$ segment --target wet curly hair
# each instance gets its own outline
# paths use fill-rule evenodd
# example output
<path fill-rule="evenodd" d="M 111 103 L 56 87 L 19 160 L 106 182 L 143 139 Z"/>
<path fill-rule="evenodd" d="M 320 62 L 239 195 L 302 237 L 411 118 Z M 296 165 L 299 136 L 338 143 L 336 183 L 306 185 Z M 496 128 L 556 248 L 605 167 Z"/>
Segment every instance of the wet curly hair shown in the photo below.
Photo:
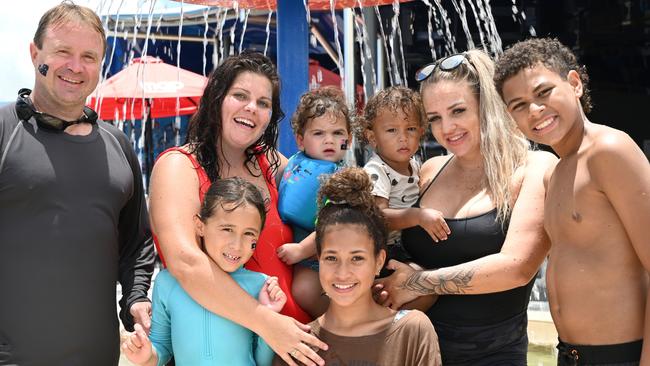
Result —
<path fill-rule="evenodd" d="M 366 135 L 367 131 L 372 130 L 373 125 L 375 120 L 381 112 L 385 110 L 397 115 L 397 111 L 401 110 L 405 116 L 410 116 L 414 115 L 417 119 L 417 124 L 424 130 L 427 124 L 425 110 L 419 93 L 406 87 L 400 86 L 392 86 L 382 90 L 371 98 L 365 106 L 363 115 L 357 118 L 357 124 L 360 126 L 355 135 L 361 141 L 366 144 L 369 142 Z"/>
<path fill-rule="evenodd" d="M 584 112 L 589 113 L 592 108 L 591 98 L 589 90 L 589 79 L 585 65 L 579 65 L 576 57 L 571 50 L 556 39 L 552 38 L 537 38 L 518 42 L 505 51 L 496 63 L 495 70 L 494 81 L 497 89 L 502 96 L 504 82 L 514 76 L 522 70 L 526 68 L 530 68 L 540 64 L 559 75 L 565 80 L 569 71 L 574 70 L 578 73 L 583 85 L 583 93 L 580 100 Z"/>
<path fill-rule="evenodd" d="M 199 163 L 207 174 L 211 182 L 216 181 L 220 174 L 219 156 L 223 153 L 220 141 L 222 131 L 221 110 L 223 102 L 229 90 L 238 76 L 246 71 L 266 77 L 272 85 L 271 117 L 269 123 L 262 136 L 245 151 L 246 157 L 245 165 L 250 174 L 255 176 L 255 156 L 259 154 L 266 154 L 269 159 L 270 168 L 268 171 L 267 182 L 272 180 L 280 165 L 280 157 L 276 149 L 276 145 L 278 136 L 279 122 L 284 116 L 280 103 L 280 79 L 274 64 L 269 58 L 257 52 L 245 51 L 240 54 L 228 57 L 210 75 L 197 111 L 191 119 L 188 128 L 187 143 L 191 154 L 195 154 Z"/>
<path fill-rule="evenodd" d="M 324 235 L 328 227 L 339 224 L 352 224 L 364 227 L 374 243 L 374 255 L 378 254 L 385 246 L 387 235 L 387 230 L 384 217 L 380 209 L 376 206 L 372 190 L 373 186 L 368 175 L 362 168 L 354 167 L 349 167 L 340 170 L 333 174 L 326 180 L 322 184 L 318 194 L 318 201 L 321 205 L 318 215 L 316 229 L 316 236 L 317 254 L 321 253 Z"/>
<path fill-rule="evenodd" d="M 297 108 L 291 119 L 291 124 L 294 134 L 302 136 L 304 133 L 306 125 L 310 120 L 317 118 L 329 113 L 342 115 L 345 120 L 348 133 L 352 132 L 353 124 L 351 113 L 346 104 L 344 93 L 338 88 L 331 86 L 326 86 L 304 93 L 301 97 Z"/>

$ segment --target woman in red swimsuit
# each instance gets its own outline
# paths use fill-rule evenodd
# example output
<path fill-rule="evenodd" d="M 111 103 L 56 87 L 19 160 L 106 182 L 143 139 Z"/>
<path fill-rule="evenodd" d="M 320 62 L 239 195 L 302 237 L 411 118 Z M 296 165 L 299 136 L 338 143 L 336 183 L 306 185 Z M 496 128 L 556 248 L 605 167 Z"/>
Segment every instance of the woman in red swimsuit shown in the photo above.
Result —
<path fill-rule="evenodd" d="M 257 332 L 284 359 L 294 363 L 291 357 L 308 365 L 322 364 L 322 360 L 309 346 L 326 347 L 322 342 L 304 331 L 309 329 L 298 321 L 307 322 L 309 317 L 289 298 L 282 313 L 291 317 L 282 316 L 262 306 L 245 292 L 201 251 L 194 233 L 193 217 L 199 213 L 201 199 L 211 182 L 221 178 L 239 176 L 256 185 L 263 193 L 268 201 L 268 212 L 263 231 L 258 241 L 254 257 L 245 265 L 248 269 L 279 277 L 281 286 L 288 296 L 291 286 L 291 269 L 279 260 L 275 252 L 277 247 L 293 240 L 290 228 L 282 223 L 277 212 L 277 196 L 276 181 L 288 160 L 275 149 L 279 121 L 282 117 L 279 98 L 279 77 L 271 60 L 258 53 L 246 52 L 227 59 L 213 71 L 206 86 L 198 111 L 191 121 L 186 145 L 168 150 L 159 157 L 152 173 L 150 191 L 150 213 L 152 229 L 156 234 L 159 251 L 170 272 L 196 301 L 209 310 Z"/>

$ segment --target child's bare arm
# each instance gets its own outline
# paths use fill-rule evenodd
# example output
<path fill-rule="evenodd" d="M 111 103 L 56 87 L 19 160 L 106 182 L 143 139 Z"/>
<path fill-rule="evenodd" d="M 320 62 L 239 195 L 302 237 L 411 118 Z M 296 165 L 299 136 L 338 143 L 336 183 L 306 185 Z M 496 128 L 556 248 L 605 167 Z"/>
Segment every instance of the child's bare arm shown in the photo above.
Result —
<path fill-rule="evenodd" d="M 388 224 L 389 229 L 394 230 L 399 230 L 419 225 L 428 233 L 435 242 L 442 240 L 446 240 L 448 236 L 451 232 L 441 212 L 430 208 L 418 208 L 414 207 L 401 209 L 384 207 L 380 206 Z"/>
<path fill-rule="evenodd" d="M 279 313 L 285 305 L 287 300 L 287 296 L 279 286 L 277 277 L 268 277 L 258 295 L 258 300 L 261 304 L 266 306 L 275 312 Z"/>
<path fill-rule="evenodd" d="M 158 361 L 158 356 L 149 339 L 146 333 L 140 324 L 136 323 L 134 327 L 135 328 L 134 332 L 129 333 L 122 344 L 122 352 L 130 362 L 140 366 L 156 366 Z"/>
<path fill-rule="evenodd" d="M 278 247 L 277 252 L 278 257 L 285 263 L 289 265 L 292 265 L 310 257 L 315 256 L 317 251 L 316 248 L 315 232 L 313 232 L 299 243 L 288 243 Z"/>

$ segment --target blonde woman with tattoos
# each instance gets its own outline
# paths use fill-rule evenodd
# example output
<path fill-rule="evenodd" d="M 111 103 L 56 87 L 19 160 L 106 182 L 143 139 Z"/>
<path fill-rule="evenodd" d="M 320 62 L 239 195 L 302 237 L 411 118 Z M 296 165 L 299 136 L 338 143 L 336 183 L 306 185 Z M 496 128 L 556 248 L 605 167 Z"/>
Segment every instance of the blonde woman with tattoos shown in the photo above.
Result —
<path fill-rule="evenodd" d="M 447 57 L 420 70 L 416 77 L 421 83 L 421 93 L 427 117 L 434 137 L 450 154 L 431 158 L 422 167 L 420 178 L 420 196 L 413 208 L 387 213 L 391 229 L 402 229 L 402 243 L 416 264 L 427 270 L 417 271 L 404 264 L 392 260 L 387 268 L 396 270 L 390 277 L 380 280 L 377 289 L 383 289 L 384 304 L 395 308 L 422 296 L 439 295 L 437 302 L 425 311 L 438 332 L 443 365 L 525 365 L 528 341 L 526 311 L 534 277 L 549 249 L 549 242 L 543 228 L 544 176 L 555 164 L 556 158 L 547 152 L 531 151 L 529 144 L 508 114 L 492 81 L 494 64 L 484 52 L 473 50 Z M 441 212 L 450 229 L 450 234 L 436 231 L 427 219 L 434 213 L 432 207 Z"/>

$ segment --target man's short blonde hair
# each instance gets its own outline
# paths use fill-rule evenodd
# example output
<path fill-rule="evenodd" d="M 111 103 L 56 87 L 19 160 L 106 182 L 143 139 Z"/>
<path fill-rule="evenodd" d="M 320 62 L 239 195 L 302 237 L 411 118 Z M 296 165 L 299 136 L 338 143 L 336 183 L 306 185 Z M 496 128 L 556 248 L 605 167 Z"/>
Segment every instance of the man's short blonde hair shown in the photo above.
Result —
<path fill-rule="evenodd" d="M 89 8 L 75 4 L 70 1 L 63 1 L 62 3 L 48 10 L 41 18 L 34 36 L 33 41 L 38 49 L 42 49 L 43 44 L 43 40 L 45 33 L 50 26 L 57 26 L 69 22 L 76 22 L 86 24 L 96 31 L 101 36 L 103 48 L 103 53 L 105 53 L 106 47 L 106 37 L 104 28 L 101 20 L 94 11 Z"/>

